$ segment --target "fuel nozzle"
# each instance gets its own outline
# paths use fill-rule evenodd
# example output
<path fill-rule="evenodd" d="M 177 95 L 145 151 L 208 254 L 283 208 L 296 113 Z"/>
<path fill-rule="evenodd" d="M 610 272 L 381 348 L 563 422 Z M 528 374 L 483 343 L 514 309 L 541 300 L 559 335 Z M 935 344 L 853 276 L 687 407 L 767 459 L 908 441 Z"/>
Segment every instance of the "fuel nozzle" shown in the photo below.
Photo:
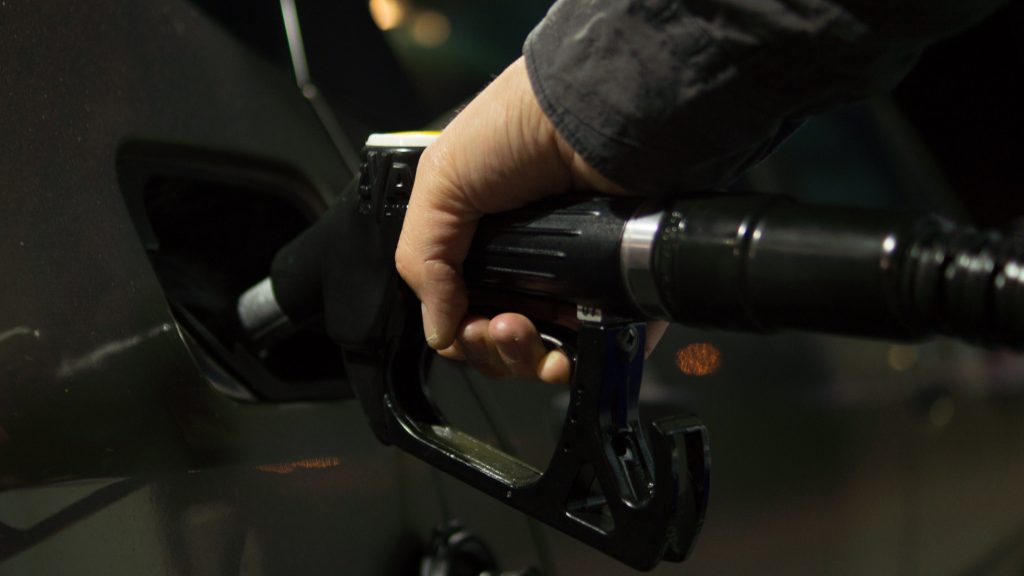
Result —
<path fill-rule="evenodd" d="M 393 258 L 425 139 L 370 138 L 359 175 L 320 221 L 277 253 L 269 276 L 239 299 L 239 318 L 256 346 L 267 344 L 294 325 L 319 322 L 338 346 L 353 390 L 376 436 L 521 511 L 632 566 L 646 571 L 663 560 L 684 561 L 702 528 L 710 486 L 710 452 L 707 430 L 695 417 L 675 416 L 646 423 L 639 416 L 639 390 L 643 377 L 645 320 L 655 318 L 704 327 L 765 332 L 788 328 L 892 339 L 915 339 L 938 333 L 992 346 L 1024 347 L 1024 250 L 1021 241 L 956 226 L 933 216 L 806 205 L 778 196 L 705 193 L 655 198 L 560 196 L 513 211 L 482 218 L 463 269 L 467 286 L 514 299 L 530 296 L 576 305 L 580 319 L 569 403 L 556 454 L 543 472 L 453 426 L 438 410 L 424 386 L 428 355 L 420 326 L 420 304 L 395 271 Z"/>
<path fill-rule="evenodd" d="M 936 216 L 802 204 L 782 196 L 705 192 L 655 198 L 558 196 L 511 212 L 487 216 L 481 220 L 463 270 L 468 287 L 516 296 L 527 295 L 565 302 L 609 317 L 664 320 L 701 327 L 761 332 L 791 329 L 904 340 L 943 334 L 990 346 L 1024 347 L 1024 243 L 1019 239 L 957 226 Z M 352 210 L 375 225 L 400 230 L 421 151 L 435 136 L 427 134 L 372 135 L 367 144 L 360 176 L 322 220 L 278 253 L 270 277 L 242 296 L 238 309 L 242 324 L 257 339 L 291 325 L 322 317 L 327 301 L 340 295 L 323 291 L 326 276 L 341 274 L 329 252 L 344 248 L 330 245 L 331 229 L 349 224 Z M 344 272 L 358 283 L 358 271 Z"/>

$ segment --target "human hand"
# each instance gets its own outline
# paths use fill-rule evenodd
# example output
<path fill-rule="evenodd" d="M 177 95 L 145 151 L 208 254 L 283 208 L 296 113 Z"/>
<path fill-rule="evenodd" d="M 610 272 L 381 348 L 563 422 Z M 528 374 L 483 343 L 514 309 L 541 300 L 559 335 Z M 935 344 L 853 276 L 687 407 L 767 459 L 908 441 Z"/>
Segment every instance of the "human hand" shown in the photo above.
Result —
<path fill-rule="evenodd" d="M 408 209 L 395 256 L 397 270 L 422 303 L 423 327 L 427 343 L 445 357 L 466 361 L 488 377 L 519 376 L 553 382 L 567 382 L 570 371 L 569 361 L 561 352 L 547 352 L 532 321 L 520 314 L 504 313 L 490 319 L 478 316 L 466 316 L 468 301 L 461 272 L 477 223 L 483 215 L 511 210 L 552 195 L 580 189 L 609 193 L 623 193 L 622 189 L 596 172 L 564 141 L 540 107 L 533 93 L 522 57 L 506 69 L 455 118 L 421 156 Z"/>

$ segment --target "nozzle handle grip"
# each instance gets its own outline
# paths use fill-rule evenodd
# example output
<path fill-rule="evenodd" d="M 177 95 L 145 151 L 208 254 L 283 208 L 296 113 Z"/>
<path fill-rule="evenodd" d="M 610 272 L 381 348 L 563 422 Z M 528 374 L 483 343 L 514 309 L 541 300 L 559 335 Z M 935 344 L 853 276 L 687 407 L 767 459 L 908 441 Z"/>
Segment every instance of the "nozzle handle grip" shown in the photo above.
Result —
<path fill-rule="evenodd" d="M 534 295 L 575 305 L 597 307 L 631 317 L 636 316 L 620 274 L 620 245 L 624 227 L 636 210 L 639 200 L 633 198 L 588 197 L 571 196 L 555 198 L 511 212 L 486 216 L 480 222 L 464 266 L 464 275 L 469 288 Z"/>

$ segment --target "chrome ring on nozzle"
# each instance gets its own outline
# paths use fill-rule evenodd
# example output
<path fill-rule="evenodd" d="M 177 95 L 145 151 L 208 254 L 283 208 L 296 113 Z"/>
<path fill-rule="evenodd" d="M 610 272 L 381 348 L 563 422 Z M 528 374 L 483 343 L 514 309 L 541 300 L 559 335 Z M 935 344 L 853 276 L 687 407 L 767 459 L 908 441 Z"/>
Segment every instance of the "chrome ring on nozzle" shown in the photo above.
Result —
<path fill-rule="evenodd" d="M 623 230 L 620 252 L 620 267 L 624 283 L 636 308 L 649 317 L 665 319 L 669 317 L 664 307 L 654 281 L 652 262 L 655 241 L 664 212 L 657 207 L 656 201 L 652 200 L 642 204 L 627 222 Z"/>

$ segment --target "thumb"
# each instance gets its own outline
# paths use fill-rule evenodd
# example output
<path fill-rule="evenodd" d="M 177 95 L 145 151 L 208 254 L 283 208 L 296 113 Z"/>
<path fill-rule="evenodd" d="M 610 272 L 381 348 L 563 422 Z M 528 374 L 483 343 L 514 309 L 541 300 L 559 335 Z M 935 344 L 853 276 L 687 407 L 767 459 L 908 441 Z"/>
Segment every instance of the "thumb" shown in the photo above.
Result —
<path fill-rule="evenodd" d="M 429 146 L 422 157 L 395 256 L 396 270 L 415 293 L 422 305 L 424 336 L 429 346 L 440 351 L 453 343 L 459 323 L 466 313 L 468 301 L 462 275 L 462 261 L 466 258 L 480 214 L 461 203 L 450 201 L 459 195 L 457 189 L 446 179 L 439 176 L 440 170 L 432 169 L 437 160 Z"/>
<path fill-rule="evenodd" d="M 455 319 L 461 319 L 466 315 L 468 304 L 465 289 L 458 266 L 452 262 L 441 260 L 427 260 L 418 266 L 419 270 L 409 276 L 418 276 L 418 280 L 409 284 L 421 302 L 424 335 L 429 347 L 439 350 L 445 349 L 453 343 L 458 325 Z"/>

